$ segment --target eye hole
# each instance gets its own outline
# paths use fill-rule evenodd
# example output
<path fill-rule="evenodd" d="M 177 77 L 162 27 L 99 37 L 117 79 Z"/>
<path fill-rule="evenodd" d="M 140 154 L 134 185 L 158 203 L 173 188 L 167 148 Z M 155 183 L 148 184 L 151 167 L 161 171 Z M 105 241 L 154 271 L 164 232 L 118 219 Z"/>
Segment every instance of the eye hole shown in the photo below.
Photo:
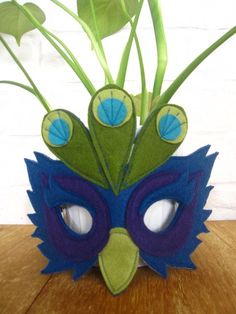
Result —
<path fill-rule="evenodd" d="M 63 205 L 61 208 L 61 214 L 64 221 L 67 226 L 72 230 L 78 234 L 82 235 L 83 234 L 87 234 L 91 229 L 93 224 L 93 220 L 91 215 L 87 209 L 83 207 L 76 205 Z"/>
<path fill-rule="evenodd" d="M 151 231 L 156 233 L 161 231 L 167 228 L 170 224 L 175 216 L 176 213 L 179 205 L 176 201 L 168 199 L 164 199 L 166 200 L 161 200 L 154 203 L 148 208 L 144 216 L 144 223 L 147 228 Z"/>

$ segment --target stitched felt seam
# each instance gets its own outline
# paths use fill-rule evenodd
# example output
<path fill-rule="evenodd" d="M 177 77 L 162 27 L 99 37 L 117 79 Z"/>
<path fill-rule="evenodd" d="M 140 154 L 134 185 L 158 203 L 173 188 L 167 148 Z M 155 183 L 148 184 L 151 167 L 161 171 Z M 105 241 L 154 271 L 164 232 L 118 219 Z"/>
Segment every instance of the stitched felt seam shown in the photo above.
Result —
<path fill-rule="evenodd" d="M 137 150 L 137 146 L 141 140 L 147 130 L 148 129 L 144 127 L 149 124 L 149 122 L 156 114 L 159 110 L 160 109 L 156 110 L 147 118 L 147 119 L 144 126 L 141 129 L 139 133 L 135 139 L 134 143 L 134 147 L 132 151 L 132 156 L 131 154 L 129 165 L 128 163 L 127 171 L 125 175 L 124 182 L 125 183 L 127 178 L 130 174 L 132 170 L 132 167 L 130 166 L 131 160 L 133 164 L 135 162 L 135 158 L 133 158 L 133 156 L 136 152 Z M 145 173 L 140 175 L 133 180 L 133 183 L 140 180 L 141 178 L 145 176 Z M 154 166 L 152 170 L 156 169 L 155 168 Z M 127 188 L 127 186 L 123 187 L 126 188 Z"/>
<path fill-rule="evenodd" d="M 101 186 L 107 188 L 108 184 L 105 176 L 102 169 L 98 158 L 89 132 L 82 122 L 75 115 L 68 111 L 64 110 L 54 110 L 57 111 L 61 111 L 67 114 L 72 120 L 74 125 L 73 130 L 74 130 L 71 139 L 71 141 L 62 147 L 52 147 L 44 140 L 49 149 L 62 161 L 71 169 L 82 176 L 88 180 Z M 85 166 L 81 167 L 76 166 L 75 161 L 71 162 L 66 157 L 65 153 L 63 153 L 63 150 L 70 149 L 70 143 L 72 144 L 73 154 L 77 156 L 81 153 L 74 150 L 78 147 L 75 145 L 80 145 L 80 139 L 78 133 L 82 131 L 84 141 L 86 142 L 85 144 L 89 150 L 87 153 L 95 168 L 96 168 L 96 177 L 91 173 L 89 174 Z M 81 159 L 86 159 L 84 155 Z M 74 137 L 78 135 L 78 138 Z M 71 154 L 69 157 L 72 158 Z M 41 128 L 43 129 L 43 124 Z M 42 132 L 43 135 L 43 130 Z"/>
<path fill-rule="evenodd" d="M 97 144 L 99 147 L 99 153 L 97 150 L 97 153 L 100 159 L 101 163 L 102 164 L 103 164 L 102 160 L 104 160 L 105 164 L 103 167 L 105 174 L 106 177 L 111 186 L 113 187 L 112 182 L 112 180 L 109 171 L 106 170 L 108 164 L 104 155 L 103 152 L 102 148 L 100 144 L 96 135 L 96 132 L 94 130 L 93 123 L 90 117 L 89 118 L 89 128 L 92 135 L 95 139 L 93 142 L 96 149 Z M 92 111 L 90 113 L 92 116 Z M 95 142 L 96 140 L 96 144 Z"/>
<path fill-rule="evenodd" d="M 115 194 L 119 193 L 121 182 L 124 175 L 125 169 L 130 153 L 133 144 L 133 140 L 135 136 L 136 124 L 136 118 L 134 106 L 132 101 L 132 109 L 133 111 L 130 119 L 120 126 L 115 128 L 120 130 L 129 123 L 133 125 L 132 126 L 129 139 L 130 139 L 128 145 L 125 149 L 126 152 L 122 160 L 118 160 L 121 162 L 118 173 L 117 180 L 116 179 L 117 184 L 115 186 L 112 176 L 111 172 L 109 168 L 109 163 L 104 152 L 104 147 L 101 146 L 100 140 L 97 134 L 96 125 L 101 128 L 102 126 L 106 131 L 107 127 L 100 125 L 94 115 L 92 107 L 93 103 L 93 98 L 89 108 L 89 115 L 88 117 L 89 127 L 91 134 L 92 140 L 93 142 L 101 163 L 106 176 Z M 103 89 L 115 88 L 113 89 L 118 89 L 122 91 L 129 96 L 125 91 L 114 85 L 108 85 Z M 95 98 L 100 91 L 93 97 Z M 121 136 L 126 136 L 127 139 L 126 133 Z M 112 135 L 112 128 L 111 130 L 111 137 Z M 100 134 L 103 132 L 100 130 Z"/>
<path fill-rule="evenodd" d="M 197 223 L 196 216 L 200 206 L 200 210 L 202 210 L 201 204 L 198 204 L 198 199 L 201 192 L 205 187 L 203 180 L 203 172 L 199 172 L 195 173 L 194 178 L 195 186 L 197 190 L 193 187 L 194 191 L 193 198 L 189 203 L 184 204 L 181 213 L 178 218 L 175 222 L 175 224 L 172 224 L 171 228 L 167 228 L 164 232 L 154 233 L 150 231 L 148 233 L 146 227 L 143 221 L 143 216 L 139 216 L 138 211 L 140 202 L 141 201 L 137 199 L 136 205 L 132 202 L 128 205 L 127 210 L 127 228 L 135 242 L 142 251 L 148 254 L 155 256 L 162 256 L 162 257 L 174 254 L 177 251 L 188 242 L 189 234 L 192 234 L 194 222 Z M 181 221 L 186 228 L 181 230 Z M 176 235 L 180 239 L 177 241 L 170 238 L 174 238 L 176 239 Z M 135 196 L 139 197 L 138 190 Z M 160 181 L 157 176 L 157 182 L 161 182 Z M 145 187 L 148 188 L 146 184 Z"/>
<path fill-rule="evenodd" d="M 130 156 L 131 151 L 133 144 L 132 138 L 134 139 L 135 134 L 136 130 L 136 123 L 133 124 L 132 133 L 133 135 L 130 141 L 130 144 L 127 150 L 127 155 L 125 156 L 120 168 L 120 171 L 118 177 L 119 186 L 118 187 L 119 191 L 120 191 L 122 183 L 122 179 L 124 178 L 125 171 L 127 164 L 127 162 Z M 136 122 L 136 116 L 134 111 L 133 116 Z"/>
<path fill-rule="evenodd" d="M 90 258 L 97 257 L 99 252 L 101 251 L 106 244 L 109 236 L 110 222 L 109 210 L 107 204 L 90 182 L 78 177 L 78 175 L 75 175 L 74 180 L 70 177 L 66 177 L 62 178 L 63 184 L 57 176 L 57 180 L 59 189 L 57 189 L 57 185 L 53 185 L 53 187 L 55 203 L 57 202 L 57 194 L 62 195 L 61 189 L 64 189 L 67 196 L 68 191 L 73 192 L 73 189 L 80 190 L 79 192 L 84 199 L 91 197 L 90 203 L 92 207 L 94 207 L 96 214 L 96 220 L 93 226 L 93 230 L 85 235 L 75 237 L 74 233 L 70 232 L 66 229 L 61 217 L 58 212 L 46 205 L 39 213 L 41 218 L 43 216 L 45 220 L 44 226 L 48 235 L 50 245 L 54 247 L 57 252 L 65 258 L 77 262 L 85 261 Z M 42 185 L 42 189 L 47 189 L 47 182 Z"/>
<path fill-rule="evenodd" d="M 174 151 L 179 147 L 184 139 L 184 137 L 181 142 L 177 143 L 169 143 L 161 139 L 157 132 L 156 127 L 156 117 L 161 110 L 166 107 L 167 105 L 163 105 L 161 108 L 155 110 L 148 118 L 145 123 L 140 132 L 137 136 L 134 143 L 134 147 L 128 164 L 127 169 L 123 183 L 122 189 L 124 189 L 138 181 L 159 167 L 169 159 Z M 132 178 L 132 173 L 133 169 L 137 162 L 136 159 L 139 158 L 140 152 L 140 145 L 142 145 L 142 139 L 145 137 L 149 138 L 146 134 L 148 131 L 150 134 L 150 126 L 154 127 L 151 130 L 152 134 L 155 134 L 156 139 L 159 139 L 161 145 L 169 145 L 169 148 L 173 147 L 173 149 L 169 149 L 170 151 L 167 156 L 165 156 L 162 160 L 155 164 L 147 170 L 136 176 L 130 180 L 130 175 Z M 168 106 L 172 106 L 176 110 L 180 110 L 186 117 L 184 110 L 180 106 L 174 105 L 168 105 Z M 152 153 L 157 155 L 157 158 L 162 152 L 160 146 L 160 150 Z M 155 141 L 153 141 L 152 145 L 156 145 Z M 143 169 L 139 167 L 140 171 Z M 149 154 L 148 150 L 146 153 Z M 136 152 L 139 150 L 139 153 Z"/>

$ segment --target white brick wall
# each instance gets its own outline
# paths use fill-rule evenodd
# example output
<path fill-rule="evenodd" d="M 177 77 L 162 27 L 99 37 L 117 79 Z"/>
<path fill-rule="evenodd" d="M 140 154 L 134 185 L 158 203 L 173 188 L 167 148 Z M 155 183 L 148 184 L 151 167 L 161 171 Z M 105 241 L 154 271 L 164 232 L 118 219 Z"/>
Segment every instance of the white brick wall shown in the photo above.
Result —
<path fill-rule="evenodd" d="M 236 169 L 235 165 L 236 153 L 236 40 L 236 36 L 214 53 L 212 57 L 204 62 L 182 87 L 172 100 L 173 103 L 181 104 L 186 109 L 190 123 L 190 129 L 187 138 L 182 146 L 183 154 L 187 154 L 208 143 L 212 144 L 212 151 L 220 151 L 210 182 L 215 185 L 206 208 L 213 208 L 212 219 L 236 219 Z M 1 175 L 0 186 L 0 223 L 28 223 L 26 213 L 33 211 L 24 191 L 29 187 L 23 157 L 33 158 L 33 151 L 37 150 L 51 156 L 40 136 L 40 128 L 44 110 L 32 96 L 14 87 L 0 85 L 0 171 Z M 167 30 L 167 37 L 169 48 L 169 64 L 165 84 L 165 88 L 193 58 L 236 23 L 236 0 L 200 0 L 196 1 L 182 0 L 163 0 L 163 7 Z M 54 108 L 64 107 L 74 112 L 86 123 L 87 108 L 90 97 L 77 78 L 64 62 L 36 30 L 23 37 L 21 48 L 17 47 L 13 38 L 6 36 L 8 42 L 22 61 Z M 97 88 L 103 86 L 103 74 L 90 48 L 90 43 L 77 24 L 69 18 L 49 1 L 33 1 L 43 8 L 47 16 L 46 26 L 63 39 L 73 50 Z M 155 47 L 150 16 L 146 5 L 140 21 L 139 36 L 142 44 L 146 70 L 149 83 L 149 87 L 151 91 L 155 65 Z M 124 44 L 129 32 L 127 28 L 114 37 L 104 40 L 104 44 L 112 70 L 115 76 Z M 2 47 L 0 45 L 0 80 L 11 79 L 25 82 L 24 78 Z M 131 93 L 139 93 L 139 70 L 134 49 L 128 72 L 126 88 Z M 64 3 L 73 8 L 76 1 L 64 0 Z"/>

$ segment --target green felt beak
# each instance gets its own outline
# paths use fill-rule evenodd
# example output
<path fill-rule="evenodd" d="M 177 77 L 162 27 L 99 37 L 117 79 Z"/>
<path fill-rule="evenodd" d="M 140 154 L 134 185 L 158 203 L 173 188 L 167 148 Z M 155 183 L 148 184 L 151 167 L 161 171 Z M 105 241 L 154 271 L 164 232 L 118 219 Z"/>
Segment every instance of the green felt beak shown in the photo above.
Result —
<path fill-rule="evenodd" d="M 139 258 L 139 251 L 138 247 L 134 244 L 128 233 L 126 229 L 122 228 L 113 228 L 110 232 L 110 237 L 108 243 L 99 255 L 99 264 L 102 274 L 107 286 L 112 294 L 116 295 L 120 293 L 126 289 L 133 278 L 138 266 Z"/>

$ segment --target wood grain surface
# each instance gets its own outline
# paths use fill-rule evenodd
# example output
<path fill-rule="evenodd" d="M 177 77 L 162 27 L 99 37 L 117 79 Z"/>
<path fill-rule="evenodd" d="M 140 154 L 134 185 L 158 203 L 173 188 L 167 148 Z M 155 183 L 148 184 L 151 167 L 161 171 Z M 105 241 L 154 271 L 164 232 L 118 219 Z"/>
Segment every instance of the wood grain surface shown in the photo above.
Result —
<path fill-rule="evenodd" d="M 77 313 L 81 314 L 94 313 L 100 314 L 107 313 L 146 313 L 150 314 L 163 313 L 177 313 L 196 314 L 207 313 L 232 314 L 236 313 L 236 221 L 208 222 L 208 225 L 212 233 L 201 235 L 202 243 L 193 255 L 193 259 L 199 268 L 195 271 L 175 269 L 169 269 L 169 276 L 167 280 L 162 279 L 147 267 L 140 268 L 129 288 L 121 295 L 113 297 L 106 288 L 98 268 L 94 268 L 81 279 L 75 282 L 71 278 L 70 272 L 49 276 L 40 274 L 40 270 L 45 266 L 46 260 L 35 247 L 39 242 L 29 236 L 33 230 L 33 226 L 0 226 L 0 314 L 37 313 Z"/>

